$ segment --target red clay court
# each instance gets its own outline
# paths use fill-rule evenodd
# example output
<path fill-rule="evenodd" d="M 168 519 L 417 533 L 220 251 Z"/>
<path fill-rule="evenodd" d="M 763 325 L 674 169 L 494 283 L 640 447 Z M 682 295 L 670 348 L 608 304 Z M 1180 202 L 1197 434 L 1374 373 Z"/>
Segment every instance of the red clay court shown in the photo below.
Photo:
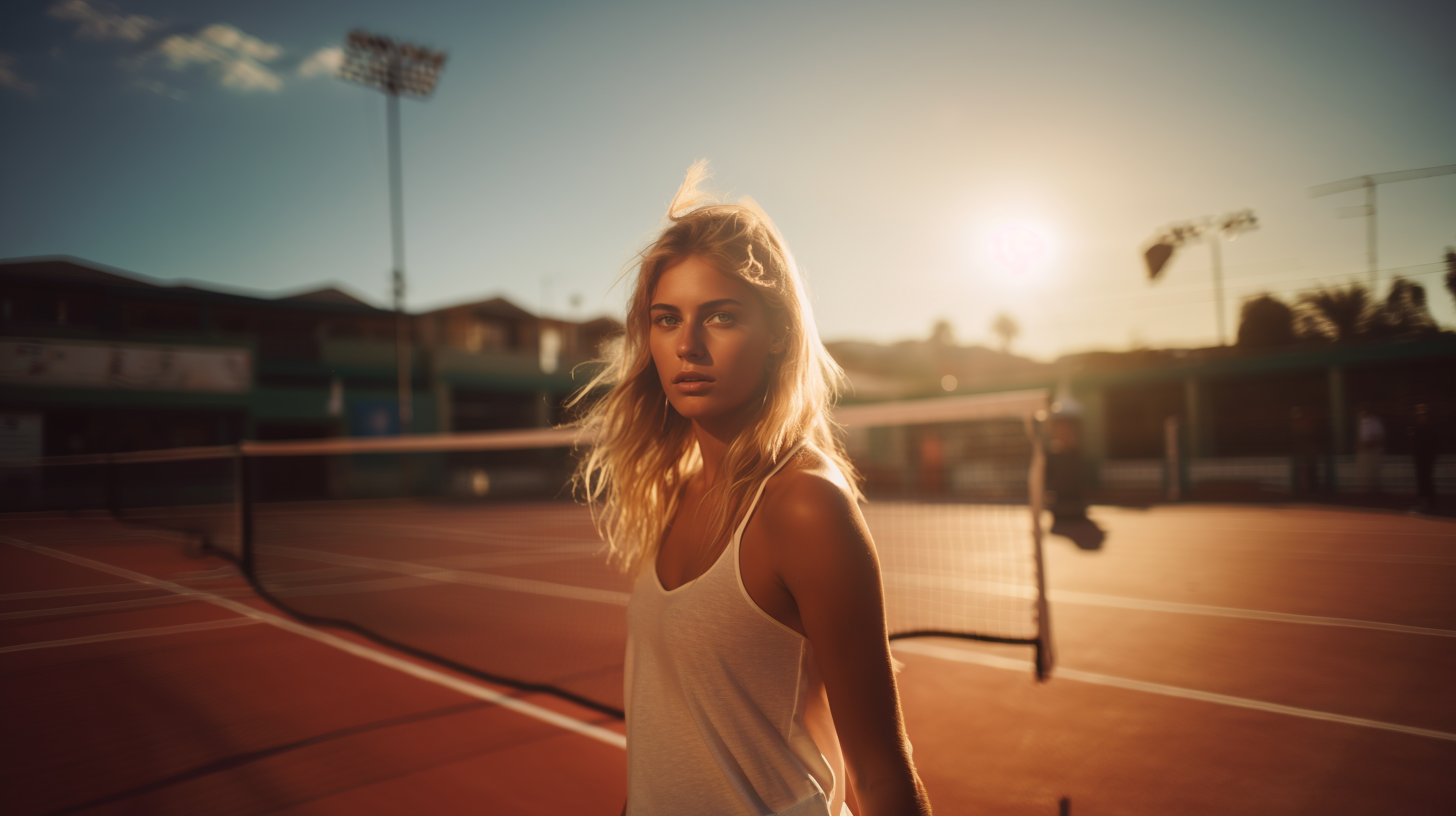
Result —
<path fill-rule="evenodd" d="M 942 639 L 896 641 L 905 709 L 918 763 L 938 813 L 1077 814 L 1449 813 L 1456 805 L 1456 694 L 1456 522 L 1397 514 L 1309 507 L 1181 505 L 1140 510 L 1095 506 L 1091 515 L 1106 536 L 1098 549 L 1053 534 L 1045 548 L 1058 664 L 1049 683 L 1033 681 L 1030 649 Z M 0 670 L 6 697 L 3 774 L 8 814 L 203 813 L 617 814 L 625 794 L 622 728 L 609 716 L 545 695 L 492 686 L 344 632 L 302 625 L 258 597 L 227 560 L 199 554 L 179 535 L 119 524 L 105 517 L 0 517 Z M 300 603 L 332 593 L 368 612 L 372 600 L 451 587 L 535 581 L 544 565 L 475 556 L 447 531 L 425 536 L 411 554 L 309 555 L 310 517 L 279 552 L 277 592 Z M 548 615 L 562 603 L 611 602 L 622 586 L 574 564 L 591 557 L 565 540 L 550 560 L 551 575 L 581 597 L 534 597 L 516 615 Z M 469 529 L 468 511 L 379 506 L 335 518 L 340 523 Z M 420 635 L 483 650 L 490 634 L 468 619 L 441 633 L 453 602 L 433 599 L 438 615 L 414 621 Z M 585 685 L 614 682 L 609 656 Z M 567 647 L 592 657 L 592 636 Z"/>

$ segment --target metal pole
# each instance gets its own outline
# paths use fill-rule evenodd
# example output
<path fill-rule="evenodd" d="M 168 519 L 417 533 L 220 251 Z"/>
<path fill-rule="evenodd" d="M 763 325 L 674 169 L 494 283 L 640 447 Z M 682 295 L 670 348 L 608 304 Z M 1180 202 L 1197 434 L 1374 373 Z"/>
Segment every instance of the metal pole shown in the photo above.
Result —
<path fill-rule="evenodd" d="M 1366 176 L 1367 238 L 1368 249 L 1369 281 L 1371 292 L 1371 297 L 1375 297 L 1378 284 L 1377 227 L 1376 198 L 1376 183 L 1370 178 Z"/>
<path fill-rule="evenodd" d="M 410 373 L 410 344 L 408 320 L 405 312 L 404 237 L 402 206 L 402 180 L 399 126 L 399 99 L 397 91 L 391 90 L 386 93 L 392 245 L 393 255 L 393 289 L 397 328 L 397 348 L 399 403 L 398 410 L 401 435 L 409 433 L 412 425 L 412 407 Z"/>
<path fill-rule="evenodd" d="M 1164 423 L 1164 430 L 1166 498 L 1169 502 L 1181 501 L 1182 473 L 1182 465 L 1179 444 L 1179 418 L 1175 415 L 1166 417 Z"/>
<path fill-rule="evenodd" d="M 1036 415 L 1024 416 L 1024 425 L 1032 444 L 1032 459 L 1028 475 L 1029 504 L 1032 515 L 1032 539 L 1037 596 L 1036 601 L 1037 627 L 1034 670 L 1038 681 L 1046 681 L 1057 662 L 1052 641 L 1050 614 L 1046 594 L 1046 575 L 1043 549 L 1044 539 L 1042 516 L 1045 504 L 1046 458 L 1043 440 L 1044 423 L 1050 420 L 1046 411 L 1038 411 Z"/>
<path fill-rule="evenodd" d="M 1211 232 L 1210 246 L 1212 255 L 1218 342 L 1220 346 L 1226 345 L 1225 334 L 1224 300 L 1221 263 L 1221 246 L 1222 236 L 1220 231 L 1215 229 Z"/>

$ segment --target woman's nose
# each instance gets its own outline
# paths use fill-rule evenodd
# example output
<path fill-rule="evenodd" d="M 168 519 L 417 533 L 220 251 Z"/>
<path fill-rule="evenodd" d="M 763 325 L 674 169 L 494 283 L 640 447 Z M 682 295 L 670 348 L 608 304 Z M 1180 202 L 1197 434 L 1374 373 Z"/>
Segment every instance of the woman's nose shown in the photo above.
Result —
<path fill-rule="evenodd" d="M 679 340 L 677 350 L 677 356 L 682 359 L 695 359 L 703 357 L 705 353 L 705 348 L 703 344 L 703 339 L 700 333 L 701 327 L 688 325 L 679 334 Z"/>

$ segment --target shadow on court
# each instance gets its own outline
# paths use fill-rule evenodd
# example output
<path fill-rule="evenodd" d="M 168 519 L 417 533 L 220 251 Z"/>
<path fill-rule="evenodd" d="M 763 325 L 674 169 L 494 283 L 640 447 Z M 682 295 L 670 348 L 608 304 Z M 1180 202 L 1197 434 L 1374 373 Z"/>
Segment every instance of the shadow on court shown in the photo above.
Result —
<path fill-rule="evenodd" d="M 906 718 L 919 766 L 938 812 L 1161 814 L 1446 813 L 1456 796 L 1456 705 L 1448 682 L 1456 671 L 1456 524 L 1436 519 L 1332 509 L 1180 505 L 1139 510 L 1094 506 L 1086 525 L 1058 526 L 1046 554 L 1058 668 L 1046 684 L 1033 680 L 1029 649 L 931 638 L 896 641 Z M 9 813 L 391 813 L 616 814 L 625 793 L 625 753 L 599 737 L 621 732 L 597 714 L 548 697 L 514 696 L 560 719 L 528 715 L 210 604 L 178 599 L 121 576 L 0 542 L 0 678 L 10 699 L 0 774 Z M 5 537 L 152 576 L 272 612 L 221 559 L 184 557 L 178 541 L 99 519 L 8 520 L 1 520 Z M 392 581 L 408 593 L 419 575 L 368 576 L 320 563 L 312 576 L 345 582 Z M 453 562 L 457 570 L 486 569 L 533 579 L 538 565 L 495 560 L 482 566 Z"/>
<path fill-rule="evenodd" d="M 1056 518 L 1049 530 L 1051 535 L 1064 538 L 1072 542 L 1079 550 L 1090 551 L 1100 550 L 1103 546 L 1106 536 L 1105 531 L 1094 521 L 1089 518 Z"/>

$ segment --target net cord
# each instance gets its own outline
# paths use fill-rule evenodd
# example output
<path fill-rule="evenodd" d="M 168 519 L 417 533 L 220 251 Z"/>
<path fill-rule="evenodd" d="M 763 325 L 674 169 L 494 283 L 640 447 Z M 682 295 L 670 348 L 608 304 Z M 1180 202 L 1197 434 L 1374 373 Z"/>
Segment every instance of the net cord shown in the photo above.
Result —
<path fill-rule="evenodd" d="M 460 433 L 446 436 L 413 435 L 372 439 L 346 438 L 324 440 L 244 441 L 234 445 L 193 447 L 121 453 L 89 454 L 6 460 L 0 466 L 19 467 L 103 464 L 107 509 L 120 523 L 138 523 L 126 518 L 120 507 L 116 465 L 228 458 L 234 461 L 238 554 L 216 546 L 205 533 L 199 533 L 202 548 L 234 564 L 254 591 L 271 604 L 305 624 L 342 628 L 382 645 L 484 681 L 533 693 L 546 693 L 618 719 L 624 718 L 623 710 L 548 684 L 532 683 L 485 672 L 379 634 L 350 621 L 312 615 L 298 611 L 266 589 L 255 573 L 252 468 L 249 461 L 255 458 L 352 453 L 428 452 L 507 450 L 589 444 L 591 439 L 577 428 L 536 428 L 519 430 Z M 939 630 L 920 630 L 890 634 L 889 640 L 936 636 L 1034 647 L 1036 679 L 1046 681 L 1055 664 L 1046 589 L 1042 521 L 1045 487 L 1045 453 L 1040 420 L 1049 400 L 1046 389 L 1033 389 L 1021 392 L 924 401 L 840 407 L 835 419 L 843 426 L 875 426 L 893 419 L 899 424 L 916 424 L 1020 415 L 1034 451 L 1028 479 L 1036 594 L 1036 638 L 1017 638 Z"/>
<path fill-rule="evenodd" d="M 384 636 L 370 629 L 346 620 L 313 615 L 299 611 L 269 591 L 258 578 L 255 571 L 251 476 L 251 462 L 246 453 L 240 450 L 236 457 L 240 556 L 235 556 L 204 541 L 205 549 L 235 564 L 250 586 L 258 596 L 300 622 L 313 626 L 323 626 L 346 630 L 383 646 L 485 682 L 513 688 L 523 692 L 548 694 L 620 720 L 626 719 L 623 709 L 611 706 L 550 684 L 534 683 L 494 674 L 463 664 L 446 657 Z"/>

